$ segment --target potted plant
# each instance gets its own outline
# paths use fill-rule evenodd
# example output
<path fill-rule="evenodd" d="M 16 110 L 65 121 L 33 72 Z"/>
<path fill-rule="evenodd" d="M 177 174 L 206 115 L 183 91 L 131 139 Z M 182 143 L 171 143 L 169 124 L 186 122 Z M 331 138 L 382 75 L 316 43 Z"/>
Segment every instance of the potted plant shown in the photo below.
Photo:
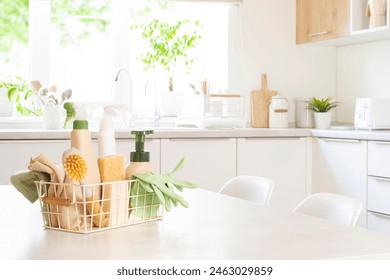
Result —
<path fill-rule="evenodd" d="M 312 110 L 314 113 L 315 126 L 319 129 L 327 129 L 330 127 L 332 116 L 330 110 L 338 106 L 340 102 L 333 102 L 331 101 L 333 97 L 329 97 L 321 99 L 318 99 L 314 97 L 305 102 L 308 104 L 307 108 L 308 110 Z"/>
<path fill-rule="evenodd" d="M 0 81 L 0 88 L 2 96 L 0 102 L 7 102 L 11 107 L 16 109 L 16 112 L 22 116 L 42 116 L 42 109 L 36 105 L 36 99 L 26 80 L 19 76 L 16 76 Z M 12 117 L 12 109 L 10 115 Z M 3 98 L 5 94 L 6 98 Z"/>
<path fill-rule="evenodd" d="M 160 21 L 159 19 L 154 19 L 149 22 L 139 25 L 135 24 L 131 26 L 131 29 L 141 29 L 141 36 L 147 45 L 147 50 L 138 57 L 144 66 L 144 70 L 150 70 L 154 69 L 158 66 L 162 68 L 169 79 L 169 92 L 173 92 L 173 79 L 175 68 L 179 63 L 183 63 L 188 72 L 193 63 L 193 59 L 189 56 L 191 49 L 195 48 L 202 37 L 199 32 L 201 27 L 199 21 L 182 20 L 178 20 L 175 22 Z"/>

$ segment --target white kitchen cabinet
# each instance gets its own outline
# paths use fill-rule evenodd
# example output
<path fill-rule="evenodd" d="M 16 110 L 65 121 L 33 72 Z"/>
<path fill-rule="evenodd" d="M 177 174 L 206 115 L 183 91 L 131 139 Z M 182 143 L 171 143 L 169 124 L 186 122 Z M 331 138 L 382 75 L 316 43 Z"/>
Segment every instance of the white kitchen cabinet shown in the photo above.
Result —
<path fill-rule="evenodd" d="M 366 214 L 367 210 L 366 197 L 367 158 L 367 141 L 345 139 L 319 138 L 317 140 L 317 171 L 315 179 L 318 192 L 326 192 L 335 193 L 348 196 L 353 197 L 361 201 L 363 206 L 357 225 L 366 228 Z"/>
<path fill-rule="evenodd" d="M 155 168 L 158 173 L 160 172 L 160 139 L 146 139 L 145 144 L 145 150 L 150 152 L 150 161 L 151 163 Z M 116 143 L 117 154 L 120 154 L 125 156 L 125 167 L 130 161 L 130 152 L 134 151 L 135 149 L 135 140 L 133 139 L 118 139 L 117 138 Z"/>
<path fill-rule="evenodd" d="M 19 171 L 28 169 L 28 165 L 31 157 L 35 157 L 44 152 L 54 163 L 61 164 L 62 156 L 63 152 L 70 147 L 70 140 L 15 140 L 13 141 L 0 141 L 0 152 L 2 156 L 0 176 L 0 184 L 10 184 L 10 178 L 12 174 Z"/>
<path fill-rule="evenodd" d="M 368 166 L 367 189 L 367 204 L 368 216 L 367 227 L 368 229 L 386 233 L 390 233 L 390 208 L 389 204 L 390 198 L 390 172 L 389 168 L 390 164 L 390 142 L 380 141 L 370 141 L 368 144 Z"/>
<path fill-rule="evenodd" d="M 166 173 L 171 171 L 176 165 L 182 157 L 187 157 L 187 162 L 183 169 L 174 175 L 176 178 L 194 182 L 201 188 L 217 192 L 224 183 L 236 175 L 236 138 L 173 138 L 171 139 L 161 139 L 161 173 Z"/>
<path fill-rule="evenodd" d="M 270 202 L 271 207 L 288 211 L 292 211 L 298 203 L 302 201 L 306 196 L 307 178 L 307 138 L 242 138 L 238 139 L 237 164 L 237 175 L 250 175 L 266 177 L 275 180 L 275 187 Z"/>

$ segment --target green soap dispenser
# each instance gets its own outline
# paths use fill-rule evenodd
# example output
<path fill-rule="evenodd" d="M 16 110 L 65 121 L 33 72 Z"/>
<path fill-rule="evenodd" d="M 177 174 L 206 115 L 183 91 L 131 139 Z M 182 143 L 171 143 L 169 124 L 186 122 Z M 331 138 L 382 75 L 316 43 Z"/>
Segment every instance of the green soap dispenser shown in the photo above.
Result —
<path fill-rule="evenodd" d="M 149 162 L 149 152 L 144 150 L 144 147 L 146 135 L 152 134 L 154 132 L 151 130 L 143 130 L 139 131 L 132 131 L 131 133 L 135 135 L 135 151 L 130 152 L 130 163 L 127 165 L 125 174 L 127 180 L 133 180 L 132 175 L 138 175 L 150 172 L 156 173 L 154 166 Z M 159 207 L 158 203 L 158 199 L 154 193 L 147 194 L 146 190 L 137 182 L 133 182 L 131 185 L 130 198 L 130 212 L 137 217 L 144 219 L 146 218 L 149 219 L 157 217 Z"/>
<path fill-rule="evenodd" d="M 149 152 L 144 150 L 146 135 L 153 134 L 153 130 L 141 130 L 139 131 L 132 131 L 131 133 L 135 135 L 135 151 L 130 152 L 130 163 L 127 165 L 125 174 L 127 180 L 132 180 L 132 175 L 139 174 L 143 174 L 147 172 L 156 172 L 154 166 L 150 163 L 150 159 Z"/>

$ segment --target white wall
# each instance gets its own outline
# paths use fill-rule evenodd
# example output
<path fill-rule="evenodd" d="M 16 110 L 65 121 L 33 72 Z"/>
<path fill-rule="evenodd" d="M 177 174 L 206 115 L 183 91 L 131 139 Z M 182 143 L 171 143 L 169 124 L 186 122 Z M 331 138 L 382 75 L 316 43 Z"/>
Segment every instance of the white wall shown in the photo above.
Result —
<path fill-rule="evenodd" d="M 368 43 L 346 46 L 337 48 L 337 99 L 343 103 L 338 109 L 337 118 L 338 122 L 353 122 L 355 99 L 358 97 L 390 97 L 390 40 L 385 40 Z"/>
<path fill-rule="evenodd" d="M 283 96 L 287 97 L 290 103 L 289 122 L 295 122 L 295 98 L 312 96 L 319 97 L 336 96 L 336 47 L 304 46 L 295 44 L 296 12 L 295 1 L 289 0 L 244 0 L 239 11 L 232 11 L 233 16 L 240 15 L 241 23 L 241 37 L 240 35 L 239 20 L 233 20 L 230 33 L 229 76 L 229 91 L 246 95 L 246 112 L 247 120 L 250 121 L 250 91 L 261 89 L 261 73 L 266 73 L 268 77 L 268 85 L 271 90 L 276 90 Z"/>

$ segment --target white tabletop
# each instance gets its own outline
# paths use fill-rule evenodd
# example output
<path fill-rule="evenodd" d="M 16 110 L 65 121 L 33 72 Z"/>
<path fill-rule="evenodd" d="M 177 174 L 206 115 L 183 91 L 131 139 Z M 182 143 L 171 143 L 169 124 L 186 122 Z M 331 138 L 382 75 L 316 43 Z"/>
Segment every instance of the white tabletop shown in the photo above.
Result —
<path fill-rule="evenodd" d="M 184 260 L 231 259 L 266 259 L 273 260 L 304 259 L 355 258 L 363 256 L 390 256 L 390 236 L 355 227 L 340 225 L 316 218 L 293 213 L 286 213 L 238 199 L 202 190 L 185 190 L 184 196 L 190 203 L 190 207 L 186 209 L 181 207 L 175 208 L 170 212 L 165 212 L 163 220 L 87 234 L 70 233 L 61 231 L 44 229 L 38 203 L 31 204 L 11 186 L 0 186 L 0 217 L 1 223 L 0 240 L 0 259 L 57 259 L 111 259 L 115 260 L 124 259 L 180 259 Z"/>

